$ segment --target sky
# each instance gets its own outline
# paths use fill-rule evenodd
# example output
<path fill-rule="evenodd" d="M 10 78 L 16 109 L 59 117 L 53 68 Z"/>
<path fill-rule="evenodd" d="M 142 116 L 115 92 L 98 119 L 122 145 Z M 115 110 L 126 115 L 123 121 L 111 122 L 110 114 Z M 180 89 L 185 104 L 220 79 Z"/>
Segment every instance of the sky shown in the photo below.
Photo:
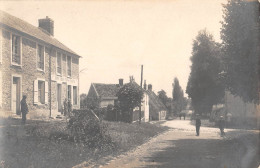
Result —
<path fill-rule="evenodd" d="M 28 22 L 35 26 L 38 26 L 38 20 L 47 16 L 54 20 L 54 37 L 67 46 L 83 58 L 80 59 L 80 93 L 88 93 L 89 88 L 91 83 L 98 83 L 117 84 L 119 78 L 123 78 L 125 83 L 129 82 L 129 76 L 134 76 L 136 82 L 140 84 L 141 74 L 141 65 L 143 65 L 143 77 L 147 84 L 152 84 L 155 94 L 162 89 L 166 91 L 168 97 L 172 97 L 172 85 L 174 77 L 178 78 L 181 86 L 185 92 L 191 65 L 190 59 L 192 50 L 192 44 L 199 31 L 206 28 L 214 36 L 215 40 L 220 42 L 220 32 L 222 16 L 222 5 L 227 0 L 184 0 L 140 1 L 134 0 L 90 1 L 78 0 L 80 1 L 61 0 L 59 1 L 0 1 L 0 9 L 7 12 Z"/>

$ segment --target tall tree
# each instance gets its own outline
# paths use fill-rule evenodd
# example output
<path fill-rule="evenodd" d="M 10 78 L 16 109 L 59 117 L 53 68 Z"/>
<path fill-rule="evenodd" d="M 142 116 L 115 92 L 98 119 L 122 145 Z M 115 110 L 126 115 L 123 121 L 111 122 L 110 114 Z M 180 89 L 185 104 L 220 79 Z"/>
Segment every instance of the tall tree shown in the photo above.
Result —
<path fill-rule="evenodd" d="M 229 0 L 227 4 L 222 6 L 224 7 L 223 14 L 223 19 L 221 31 L 221 38 L 223 42 L 223 57 L 226 85 L 227 89 L 233 94 L 242 98 L 246 102 L 258 102 L 258 83 L 258 77 L 257 73 L 258 69 L 259 45 L 259 2 L 256 0 Z"/>
<path fill-rule="evenodd" d="M 186 92 L 192 100 L 192 104 L 195 111 L 195 113 L 206 113 L 211 112 L 213 105 L 220 102 L 224 95 L 224 88 L 219 78 L 219 75 L 221 71 L 220 62 L 220 45 L 214 41 L 213 36 L 205 30 L 201 30 L 198 34 L 196 38 L 193 42 L 193 47 L 191 59 L 192 64 L 189 78 L 186 90 Z"/>
<path fill-rule="evenodd" d="M 174 78 L 173 89 L 173 94 L 172 92 L 173 100 L 173 112 L 176 114 L 181 112 L 182 110 L 186 108 L 187 102 L 186 104 L 186 100 L 184 96 L 183 90 L 179 84 L 179 81 L 177 77 Z"/>
<path fill-rule="evenodd" d="M 183 95 L 182 91 L 183 93 L 181 86 L 179 85 L 179 81 L 177 77 L 174 78 L 173 89 L 173 96 L 172 94 L 173 98 L 173 101 L 177 102 L 178 101 L 182 99 Z"/>

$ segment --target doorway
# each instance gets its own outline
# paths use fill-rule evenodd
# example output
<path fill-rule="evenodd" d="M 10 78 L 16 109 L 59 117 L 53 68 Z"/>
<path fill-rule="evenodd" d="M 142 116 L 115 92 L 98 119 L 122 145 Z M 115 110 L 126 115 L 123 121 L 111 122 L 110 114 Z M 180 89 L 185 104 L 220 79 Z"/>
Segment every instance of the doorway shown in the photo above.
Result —
<path fill-rule="evenodd" d="M 12 109 L 13 113 L 18 114 L 16 115 L 20 115 L 20 96 L 21 98 L 20 90 L 20 86 L 21 80 L 20 82 L 20 77 L 13 77 L 12 88 Z"/>

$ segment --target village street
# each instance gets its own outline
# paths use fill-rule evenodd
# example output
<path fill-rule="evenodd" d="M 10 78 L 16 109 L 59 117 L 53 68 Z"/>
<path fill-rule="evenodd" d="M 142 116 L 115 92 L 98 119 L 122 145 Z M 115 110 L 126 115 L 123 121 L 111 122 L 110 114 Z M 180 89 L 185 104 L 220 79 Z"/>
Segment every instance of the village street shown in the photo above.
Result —
<path fill-rule="evenodd" d="M 258 167 L 259 160 L 257 152 L 258 135 L 259 131 L 247 130 L 242 130 L 226 129 L 226 136 L 222 138 L 219 134 L 219 129 L 206 127 L 201 127 L 201 134 L 199 137 L 195 136 L 195 127 L 190 124 L 190 120 L 172 120 L 161 124 L 172 128 L 170 130 L 152 139 L 143 145 L 125 154 L 113 159 L 108 163 L 104 165 L 92 165 L 88 167 L 112 168 L 116 167 L 121 168 L 125 167 L 128 168 L 137 167 L 148 168 L 155 167 L 178 168 L 241 168 L 249 168 Z"/>

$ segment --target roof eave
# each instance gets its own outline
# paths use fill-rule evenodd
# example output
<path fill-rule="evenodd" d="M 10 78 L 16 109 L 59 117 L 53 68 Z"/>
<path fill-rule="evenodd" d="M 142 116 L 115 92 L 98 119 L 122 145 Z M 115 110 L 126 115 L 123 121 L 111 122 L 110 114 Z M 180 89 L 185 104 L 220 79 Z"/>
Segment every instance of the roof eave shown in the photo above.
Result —
<path fill-rule="evenodd" d="M 82 56 L 80 56 L 74 53 L 67 51 L 56 46 L 52 44 L 51 44 L 48 42 L 41 39 L 37 38 L 36 37 L 31 35 L 27 33 L 16 29 L 10 26 L 0 22 L 0 27 L 1 27 L 7 30 L 8 31 L 13 31 L 17 32 L 23 36 L 25 36 L 25 38 L 31 38 L 32 40 L 39 41 L 46 44 L 47 45 L 51 46 L 49 47 L 54 47 L 59 49 L 60 50 L 65 51 L 65 52 L 70 54 L 71 55 L 75 56 L 79 58 L 82 58 Z"/>

